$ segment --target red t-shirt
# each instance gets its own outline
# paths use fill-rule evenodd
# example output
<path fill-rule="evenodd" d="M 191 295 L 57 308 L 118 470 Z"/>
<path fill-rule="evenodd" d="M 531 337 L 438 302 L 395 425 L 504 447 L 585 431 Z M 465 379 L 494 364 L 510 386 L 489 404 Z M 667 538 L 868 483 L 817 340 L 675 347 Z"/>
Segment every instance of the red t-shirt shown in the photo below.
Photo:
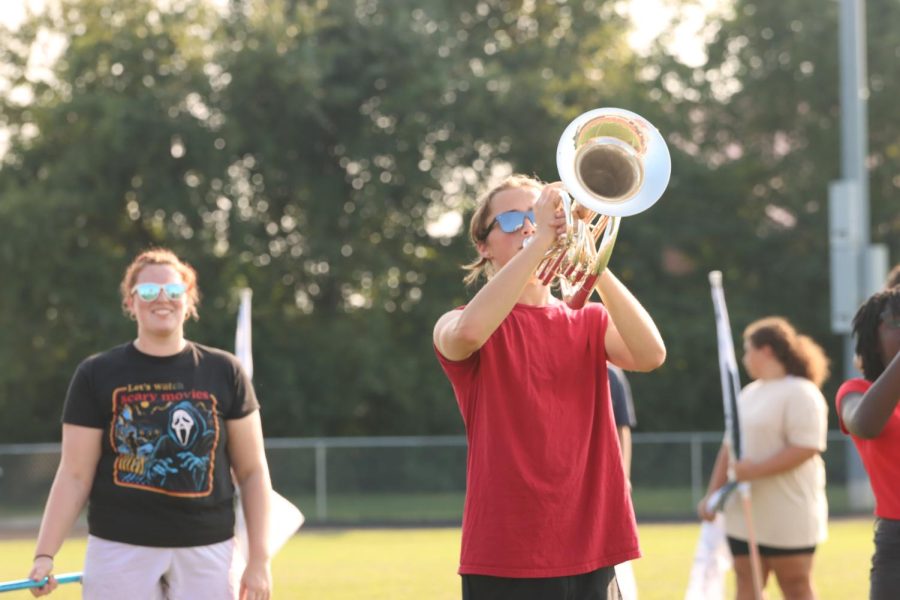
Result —
<path fill-rule="evenodd" d="M 554 577 L 580 574 L 640 557 L 633 507 L 626 486 L 609 393 L 604 335 L 609 317 L 603 305 L 594 303 L 575 311 L 561 303 L 543 307 L 518 304 L 483 346 L 469 358 L 455 363 L 436 353 L 455 391 L 468 437 L 467 488 L 463 520 L 460 573 L 520 578 Z"/>
<path fill-rule="evenodd" d="M 897 459 L 900 454 L 900 403 L 894 410 L 880 435 L 873 439 L 862 439 L 852 435 L 847 431 L 841 418 L 841 402 L 848 394 L 857 393 L 863 394 L 871 387 L 872 383 L 864 379 L 857 378 L 846 381 L 839 389 L 836 396 L 836 409 L 841 429 L 844 433 L 850 435 L 859 453 L 865 468 L 869 476 L 875 499 L 875 515 L 882 518 L 900 520 L 900 463 Z"/>

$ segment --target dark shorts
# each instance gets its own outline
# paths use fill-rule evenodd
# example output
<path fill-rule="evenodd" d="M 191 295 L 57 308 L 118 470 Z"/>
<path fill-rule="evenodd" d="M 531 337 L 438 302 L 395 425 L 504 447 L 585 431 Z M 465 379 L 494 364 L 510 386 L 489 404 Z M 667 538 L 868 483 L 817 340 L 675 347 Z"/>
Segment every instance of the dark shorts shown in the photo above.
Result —
<path fill-rule="evenodd" d="M 896 520 L 877 518 L 874 527 L 874 534 L 875 552 L 872 558 L 872 566 L 870 572 L 870 600 L 897 600 L 900 587 L 900 521 Z"/>
<path fill-rule="evenodd" d="M 543 578 L 509 578 L 480 575 L 462 575 L 462 600 L 622 600 L 616 580 L 614 567 L 604 567 L 588 573 L 570 576 Z"/>
<path fill-rule="evenodd" d="M 763 545 L 758 545 L 758 548 L 760 556 L 774 557 L 801 554 L 812 554 L 816 551 L 816 546 L 796 548 L 780 548 Z M 749 556 L 749 545 L 747 541 L 737 539 L 729 536 L 727 539 L 732 556 Z"/>

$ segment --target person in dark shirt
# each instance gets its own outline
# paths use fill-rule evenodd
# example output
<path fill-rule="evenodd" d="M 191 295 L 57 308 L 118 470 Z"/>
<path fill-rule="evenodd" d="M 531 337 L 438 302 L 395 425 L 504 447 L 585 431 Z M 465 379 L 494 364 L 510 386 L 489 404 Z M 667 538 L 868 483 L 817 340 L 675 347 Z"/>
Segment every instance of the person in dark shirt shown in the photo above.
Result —
<path fill-rule="evenodd" d="M 37 582 L 50 575 L 49 583 L 32 591 L 37 596 L 48 594 L 59 585 L 52 576 L 54 558 L 83 506 L 87 503 L 89 535 L 83 573 L 83 597 L 90 600 L 117 598 L 190 598 L 267 600 L 272 588 L 268 539 L 270 479 L 264 451 L 259 406 L 251 382 L 234 355 L 184 339 L 184 324 L 188 317 L 197 317 L 198 292 L 196 271 L 167 249 L 152 249 L 138 255 L 126 271 L 120 286 L 123 311 L 137 323 L 137 339 L 88 358 L 79 365 L 69 385 L 62 417 L 62 455 L 45 509 L 29 577 Z M 246 565 L 234 542 L 235 482 L 239 486 L 248 529 L 249 551 Z"/>
<path fill-rule="evenodd" d="M 626 478 L 628 479 L 630 488 L 630 478 L 632 449 L 631 432 L 637 423 L 632 394 L 629 382 L 623 370 L 615 365 L 607 363 L 611 399 L 616 426 L 618 433 L 619 443 L 622 454 L 623 466 Z"/>
<path fill-rule="evenodd" d="M 623 470 L 629 492 L 632 488 L 630 474 L 632 459 L 632 430 L 637 424 L 631 389 L 627 376 L 621 368 L 607 361 L 607 367 L 610 392 L 610 396 L 622 459 Z M 637 598 L 637 584 L 631 564 L 631 560 L 615 566 L 616 576 L 623 599 Z"/>

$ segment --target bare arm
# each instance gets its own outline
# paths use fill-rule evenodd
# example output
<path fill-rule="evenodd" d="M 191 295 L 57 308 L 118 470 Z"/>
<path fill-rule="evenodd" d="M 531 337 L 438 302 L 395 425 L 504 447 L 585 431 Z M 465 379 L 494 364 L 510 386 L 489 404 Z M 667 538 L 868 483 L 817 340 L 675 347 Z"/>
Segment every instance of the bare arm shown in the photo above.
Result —
<path fill-rule="evenodd" d="M 434 329 L 433 340 L 440 353 L 452 361 L 463 360 L 481 348 L 512 310 L 525 287 L 550 245 L 544 240 L 536 239 L 519 253 L 485 284 L 463 310 L 453 310 L 443 315 L 438 321 Z"/>
<path fill-rule="evenodd" d="M 512 310 L 541 261 L 560 233 L 565 232 L 565 218 L 555 213 L 560 201 L 558 186 L 552 185 L 544 188 L 535 205 L 536 231 L 531 242 L 520 251 L 485 284 L 463 310 L 453 310 L 443 315 L 434 327 L 433 342 L 442 355 L 451 360 L 463 360 L 478 350 L 495 331 Z"/>
<path fill-rule="evenodd" d="M 101 452 L 102 429 L 93 428 L 64 424 L 62 428 L 62 449 L 60 461 L 48 498 L 44 511 L 35 549 L 35 560 L 28 578 L 39 580 L 50 574 L 53 567 L 52 557 L 56 555 L 86 502 L 90 492 Z M 51 592 L 56 586 L 55 581 L 33 594 L 40 595 Z"/>
<path fill-rule="evenodd" d="M 241 580 L 241 599 L 248 598 L 264 600 L 270 597 L 272 584 L 268 538 L 271 484 L 264 448 L 259 410 L 244 417 L 227 421 L 228 441 L 228 451 L 234 474 L 241 492 L 241 499 L 247 526 L 249 553 L 248 563 Z"/>
<path fill-rule="evenodd" d="M 771 476 L 791 470 L 799 466 L 820 453 L 818 449 L 793 446 L 786 446 L 784 449 L 763 461 L 756 463 L 746 459 L 738 461 L 734 467 L 736 477 L 738 481 L 747 481 Z"/>
<path fill-rule="evenodd" d="M 847 430 L 855 436 L 864 439 L 872 439 L 878 437 L 881 433 L 900 400 L 900 353 L 898 353 L 865 394 L 848 394 L 841 402 L 841 418 Z"/>
<path fill-rule="evenodd" d="M 665 345 L 659 332 L 651 317 L 639 302 L 631 293 L 607 268 L 597 280 L 597 288 L 604 304 L 610 315 L 610 320 L 605 336 L 605 343 L 609 361 L 627 370 L 642 371 L 650 371 L 662 365 L 666 357 Z"/>

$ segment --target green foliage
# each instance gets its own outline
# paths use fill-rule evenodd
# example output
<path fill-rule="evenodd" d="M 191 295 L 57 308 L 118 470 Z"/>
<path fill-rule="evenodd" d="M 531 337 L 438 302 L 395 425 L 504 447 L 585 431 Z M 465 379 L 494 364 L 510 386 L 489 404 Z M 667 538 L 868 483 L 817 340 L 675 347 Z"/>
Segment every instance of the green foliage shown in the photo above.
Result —
<path fill-rule="evenodd" d="M 169 245 L 199 269 L 204 297 L 200 323 L 189 328 L 191 338 L 230 348 L 237 286 L 254 288 L 256 384 L 265 408 L 268 435 L 459 432 L 460 422 L 449 387 L 433 356 L 429 334 L 438 314 L 466 300 L 458 269 L 469 253 L 463 235 L 430 236 L 426 228 L 445 213 L 464 209 L 490 169 L 505 162 L 552 177 L 552 147 L 547 141 L 583 103 L 576 101 L 585 63 L 608 55 L 615 64 L 626 61 L 621 24 L 608 4 L 538 5 L 524 2 L 454 3 L 234 2 L 223 16 L 194 3 L 165 10 L 148 0 L 66 0 L 60 10 L 34 19 L 2 43 L 9 81 L 32 94 L 23 104 L 7 93 L 0 108 L 0 117 L 12 136 L 0 176 L 3 272 L 19 283 L 0 291 L 4 335 L 0 358 L 12 367 L 0 374 L 0 401 L 16 417 L 0 426 L 3 440 L 53 439 L 67 380 L 79 360 L 134 335 L 117 311 L 116 284 L 130 256 L 150 244 Z M 26 66 L 42 30 L 61 36 L 64 49 L 49 78 L 34 80 Z"/>
<path fill-rule="evenodd" d="M 840 126 L 837 4 L 795 0 L 774 3 L 737 0 L 711 30 L 715 33 L 707 48 L 708 60 L 698 68 L 680 64 L 659 45 L 642 72 L 658 85 L 651 93 L 659 117 L 654 119 L 676 150 L 672 183 L 664 201 L 640 219 L 641 250 L 664 268 L 641 271 L 640 280 L 652 279 L 654 288 L 665 294 L 650 312 L 659 318 L 669 350 L 669 362 L 652 379 L 665 381 L 665 388 L 635 381 L 637 402 L 644 403 L 647 394 L 665 393 L 669 402 L 640 413 L 642 425 L 653 428 L 715 427 L 721 416 L 706 278 L 707 270 L 722 269 L 736 342 L 746 324 L 762 316 L 781 313 L 825 347 L 832 361 L 832 376 L 824 388 L 830 401 L 844 374 L 842 341 L 830 331 L 827 185 L 840 177 Z M 895 259 L 900 251 L 900 214 L 897 203 L 900 127 L 886 101 L 900 92 L 893 72 L 899 40 L 896 27 L 884 26 L 900 19 L 897 3 L 883 0 L 868 1 L 868 58 L 872 94 L 869 105 L 872 241 L 888 244 Z M 679 390 L 674 398 L 661 390 Z"/>
<path fill-rule="evenodd" d="M 523 0 L 358 2 L 233 0 L 226 9 L 178 1 L 161 8 L 151 0 L 62 0 L 59 7 L 0 37 L 0 76 L 11 84 L 0 95 L 0 124 L 11 140 L 0 165 L 0 269 L 8 283 L 0 289 L 0 408 L 0 440 L 55 440 L 61 400 L 78 361 L 133 336 L 133 327 L 118 311 L 117 283 L 131 255 L 152 244 L 168 245 L 198 268 L 203 298 L 200 321 L 187 331 L 196 340 L 230 349 L 239 286 L 254 288 L 255 379 L 269 436 L 458 433 L 462 427 L 450 389 L 433 355 L 430 332 L 438 315 L 467 299 L 459 268 L 471 255 L 464 230 L 436 232 L 442 218 L 466 211 L 489 175 L 511 169 L 555 180 L 554 149 L 569 119 L 595 106 L 623 106 L 645 115 L 667 135 L 673 152 L 673 181 L 663 202 L 625 223 L 611 265 L 655 316 L 669 345 L 669 363 L 653 375 L 632 377 L 642 429 L 719 429 L 721 422 L 712 315 L 705 272 L 723 269 L 735 331 L 762 314 L 783 313 L 823 343 L 839 364 L 839 343 L 828 333 L 826 185 L 838 175 L 836 10 L 808 0 L 735 5 L 735 17 L 721 22 L 704 67 L 682 66 L 663 51 L 639 60 L 626 44 L 627 25 L 611 0 L 528 2 Z M 898 84 L 888 74 L 896 59 L 898 10 L 889 0 L 869 0 L 874 239 L 897 247 L 896 175 L 900 149 L 890 101 Z M 29 57 L 48 37 L 62 41 L 62 53 L 46 75 L 29 70 Z"/>

